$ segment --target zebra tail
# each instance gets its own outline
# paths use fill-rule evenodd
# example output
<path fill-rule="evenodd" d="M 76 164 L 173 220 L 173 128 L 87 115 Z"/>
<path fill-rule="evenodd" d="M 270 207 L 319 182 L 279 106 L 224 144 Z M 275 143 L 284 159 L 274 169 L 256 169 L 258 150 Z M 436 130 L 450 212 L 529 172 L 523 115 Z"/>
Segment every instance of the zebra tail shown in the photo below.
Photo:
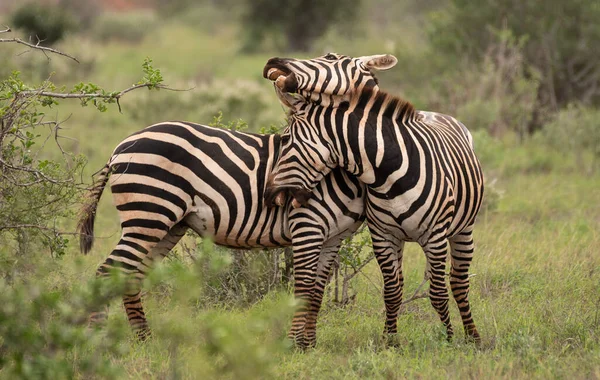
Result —
<path fill-rule="evenodd" d="M 77 227 L 77 231 L 80 236 L 80 250 L 83 254 L 87 254 L 92 249 L 94 238 L 94 223 L 96 214 L 97 206 L 110 175 L 110 166 L 108 162 L 105 167 L 97 174 L 92 188 L 89 192 L 86 200 L 80 212 L 80 219 Z"/>

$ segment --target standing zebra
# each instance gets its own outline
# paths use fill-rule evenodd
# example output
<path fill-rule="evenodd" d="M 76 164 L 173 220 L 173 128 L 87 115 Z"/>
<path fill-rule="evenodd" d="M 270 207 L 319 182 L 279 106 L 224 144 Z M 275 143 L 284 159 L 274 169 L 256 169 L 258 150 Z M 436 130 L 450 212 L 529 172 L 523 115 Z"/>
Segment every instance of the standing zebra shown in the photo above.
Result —
<path fill-rule="evenodd" d="M 272 58 L 265 67 L 264 76 L 274 81 L 281 99 L 295 108 L 288 121 L 289 126 L 282 136 L 282 151 L 267 188 L 267 200 L 284 191 L 302 194 L 311 189 L 334 168 L 342 167 L 367 185 L 366 215 L 373 242 L 373 248 L 384 278 L 384 299 L 386 307 L 386 333 L 397 333 L 397 318 L 402 299 L 403 276 L 402 261 L 404 241 L 419 242 L 427 258 L 426 276 L 430 282 L 429 299 L 446 328 L 448 340 L 453 334 L 448 308 L 448 294 L 445 278 L 448 241 L 451 249 L 450 283 L 453 295 L 458 305 L 467 337 L 480 343 L 480 337 L 472 318 L 468 299 L 469 287 L 468 272 L 474 250 L 472 230 L 483 197 L 483 178 L 480 165 L 474 153 L 471 135 L 462 123 L 450 116 L 417 110 L 408 102 L 378 90 L 375 79 L 370 70 L 391 68 L 397 62 L 394 56 L 385 55 L 354 58 L 332 54 L 314 59 L 304 60 Z M 294 92 L 303 95 L 300 100 L 282 92 Z"/>
<path fill-rule="evenodd" d="M 267 178 L 279 154 L 280 136 L 244 133 L 183 122 L 154 124 L 128 137 L 117 146 L 107 164 L 96 177 L 78 228 L 81 234 L 81 250 L 85 253 L 90 251 L 93 241 L 93 226 L 97 205 L 109 178 L 114 202 L 119 212 L 122 230 L 121 240 L 95 274 L 100 277 L 106 276 L 111 268 L 117 268 L 127 275 L 131 283 L 123 299 L 130 324 L 142 340 L 149 334 L 140 294 L 141 282 L 156 261 L 167 255 L 190 227 L 202 237 L 211 237 L 217 244 L 233 248 L 276 247 L 294 245 L 295 295 L 305 301 L 295 314 L 289 335 L 300 346 L 314 344 L 316 320 L 331 265 L 343 239 L 355 232 L 364 220 L 364 186 L 341 170 L 335 171 L 315 187 L 313 198 L 304 207 L 294 208 L 291 200 L 279 199 L 280 208 L 266 207 L 263 198 Z M 102 323 L 107 317 L 107 307 L 91 313 L 90 324 Z"/>

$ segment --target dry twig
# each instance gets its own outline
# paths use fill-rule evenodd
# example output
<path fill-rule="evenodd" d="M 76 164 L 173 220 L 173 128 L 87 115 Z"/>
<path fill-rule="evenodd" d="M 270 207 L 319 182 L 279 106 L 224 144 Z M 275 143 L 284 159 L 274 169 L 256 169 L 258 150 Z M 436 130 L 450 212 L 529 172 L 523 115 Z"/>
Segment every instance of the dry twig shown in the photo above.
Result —
<path fill-rule="evenodd" d="M 46 55 L 47 59 L 51 59 L 45 52 L 49 52 L 66 57 L 71 59 L 78 63 L 80 63 L 78 59 L 68 54 L 55 49 L 39 45 L 42 41 L 38 39 L 37 43 L 33 44 L 22 40 L 19 38 L 12 38 L 8 39 L 0 39 L 0 43 L 5 42 L 11 42 L 21 44 L 29 47 L 35 49 L 42 51 Z M 5 30 L 0 31 L 0 33 L 4 33 L 11 32 L 11 29 L 7 26 Z"/>
<path fill-rule="evenodd" d="M 401 306 L 413 301 L 417 299 L 426 298 L 430 297 L 429 296 L 427 291 L 420 292 L 423 287 L 429 280 L 428 276 L 425 276 L 422 282 L 411 297 L 403 301 L 402 300 Z"/>

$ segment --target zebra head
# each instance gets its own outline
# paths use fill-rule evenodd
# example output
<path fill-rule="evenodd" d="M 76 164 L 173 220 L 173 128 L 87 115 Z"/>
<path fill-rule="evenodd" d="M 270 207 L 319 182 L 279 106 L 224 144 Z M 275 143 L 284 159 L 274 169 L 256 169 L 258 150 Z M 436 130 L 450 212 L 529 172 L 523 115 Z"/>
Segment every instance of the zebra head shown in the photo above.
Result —
<path fill-rule="evenodd" d="M 324 97 L 340 97 L 346 100 L 356 91 L 361 91 L 368 88 L 378 89 L 378 83 L 373 73 L 376 70 L 386 70 L 395 66 L 398 60 L 390 54 L 366 56 L 354 58 L 333 53 L 329 53 L 323 56 L 311 59 L 301 60 L 290 58 L 271 58 L 264 67 L 263 76 L 272 81 L 284 92 L 297 93 L 308 99 L 321 103 Z"/>
<path fill-rule="evenodd" d="M 264 197 L 266 204 L 271 206 L 275 205 L 282 206 L 287 195 L 293 196 L 293 207 L 307 204 L 311 196 L 311 192 L 324 177 L 334 168 L 338 165 L 336 156 L 330 148 L 330 142 L 324 137 L 317 123 L 315 123 L 310 104 L 299 100 L 291 95 L 283 92 L 276 88 L 280 101 L 291 109 L 288 118 L 288 125 L 280 137 L 280 156 L 267 180 L 266 188 Z"/>

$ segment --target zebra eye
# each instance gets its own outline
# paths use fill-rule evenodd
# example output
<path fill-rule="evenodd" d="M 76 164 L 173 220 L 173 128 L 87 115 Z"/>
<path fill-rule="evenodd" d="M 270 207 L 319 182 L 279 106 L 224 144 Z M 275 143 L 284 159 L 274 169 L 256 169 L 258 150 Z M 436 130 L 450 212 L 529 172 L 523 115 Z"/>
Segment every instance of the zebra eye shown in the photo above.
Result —
<path fill-rule="evenodd" d="M 288 134 L 284 135 L 281 135 L 281 140 L 280 138 L 281 144 L 282 145 L 284 145 L 288 143 L 290 139 L 290 135 Z"/>
<path fill-rule="evenodd" d="M 337 57 L 333 54 L 330 53 L 326 55 L 323 57 L 327 60 L 331 60 L 332 61 L 337 59 Z"/>

